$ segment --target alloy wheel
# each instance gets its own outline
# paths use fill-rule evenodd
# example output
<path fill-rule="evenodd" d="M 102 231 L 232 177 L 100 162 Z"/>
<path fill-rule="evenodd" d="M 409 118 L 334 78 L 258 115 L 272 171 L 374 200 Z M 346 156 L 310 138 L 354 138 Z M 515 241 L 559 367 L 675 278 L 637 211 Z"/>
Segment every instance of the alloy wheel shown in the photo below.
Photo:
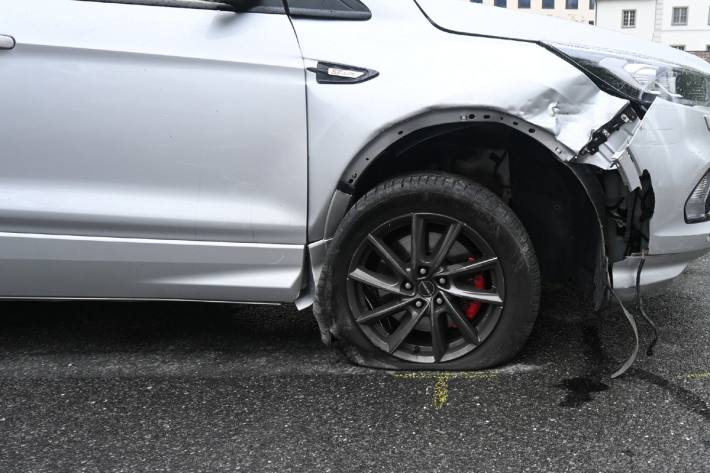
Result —
<path fill-rule="evenodd" d="M 462 221 L 445 215 L 432 213 L 410 213 L 388 220 L 366 236 L 353 254 L 348 271 L 347 292 L 348 304 L 356 322 L 367 338 L 380 349 L 400 359 L 421 363 L 430 363 L 450 361 L 465 355 L 479 347 L 493 331 L 502 313 L 505 293 L 503 273 L 497 256 L 480 235 Z"/>

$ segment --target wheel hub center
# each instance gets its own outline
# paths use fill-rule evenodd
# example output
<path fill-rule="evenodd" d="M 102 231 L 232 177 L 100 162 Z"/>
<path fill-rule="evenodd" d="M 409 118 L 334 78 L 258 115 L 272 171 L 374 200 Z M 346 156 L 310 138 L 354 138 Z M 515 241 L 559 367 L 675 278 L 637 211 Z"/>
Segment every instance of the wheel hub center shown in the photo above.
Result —
<path fill-rule="evenodd" d="M 433 296 L 436 291 L 436 287 L 432 281 L 425 280 L 418 283 L 417 290 L 419 295 L 423 297 L 429 298 Z"/>

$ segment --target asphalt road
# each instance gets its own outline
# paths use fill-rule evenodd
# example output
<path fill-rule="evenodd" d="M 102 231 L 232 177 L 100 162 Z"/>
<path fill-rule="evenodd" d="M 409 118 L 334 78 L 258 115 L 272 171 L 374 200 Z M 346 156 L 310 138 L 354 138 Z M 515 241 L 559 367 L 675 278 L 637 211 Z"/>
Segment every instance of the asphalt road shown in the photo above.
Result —
<path fill-rule="evenodd" d="M 285 471 L 323 472 L 538 471 L 710 471 L 710 257 L 693 264 L 672 287 L 646 301 L 650 314 L 661 327 L 661 340 L 652 358 L 642 356 L 628 376 L 612 381 L 608 376 L 628 352 L 632 340 L 617 308 L 595 316 L 579 305 L 576 295 L 561 289 L 545 289 L 540 319 L 524 352 L 508 367 L 480 373 L 437 374 L 393 373 L 353 367 L 321 344 L 311 315 L 286 308 L 154 303 L 0 303 L 0 472 L 4 472 Z"/>

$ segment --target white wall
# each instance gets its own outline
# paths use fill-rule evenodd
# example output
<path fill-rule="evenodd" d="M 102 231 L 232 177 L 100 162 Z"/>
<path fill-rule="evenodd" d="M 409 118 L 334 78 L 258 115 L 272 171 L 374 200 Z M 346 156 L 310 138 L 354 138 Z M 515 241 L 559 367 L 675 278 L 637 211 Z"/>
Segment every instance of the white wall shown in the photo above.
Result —
<path fill-rule="evenodd" d="M 579 22 L 587 23 L 594 20 L 594 9 L 590 9 L 589 0 L 578 0 L 578 9 L 566 9 L 566 0 L 555 0 L 555 9 L 542 9 L 542 0 L 530 0 L 531 8 L 527 9 L 518 9 L 518 0 L 507 0 L 507 9 L 516 10 L 556 17 Z M 482 4 L 493 6 L 495 0 L 483 0 Z"/>
<path fill-rule="evenodd" d="M 633 35 L 646 40 L 651 41 L 653 37 L 653 32 L 655 13 L 655 1 L 651 0 L 599 0 L 597 4 L 596 23 L 599 27 Z M 636 10 L 636 28 L 622 28 L 622 10 Z"/>
<path fill-rule="evenodd" d="M 710 27 L 709 22 L 710 4 L 710 0 L 664 0 L 663 7 L 663 23 L 661 35 L 661 39 L 662 43 L 670 45 L 685 45 L 687 50 L 705 50 L 710 44 Z M 688 26 L 672 26 L 672 7 L 688 7 Z"/>
<path fill-rule="evenodd" d="M 658 0 L 662 4 L 662 17 L 655 38 L 664 45 L 684 45 L 687 51 L 705 51 L 710 45 L 710 0 Z M 597 7 L 597 23 L 599 27 L 613 30 L 632 35 L 648 40 L 654 40 L 655 13 L 657 0 L 598 0 Z M 672 7 L 688 7 L 688 26 L 672 26 Z M 622 12 L 626 9 L 636 9 L 636 28 L 622 28 Z"/>

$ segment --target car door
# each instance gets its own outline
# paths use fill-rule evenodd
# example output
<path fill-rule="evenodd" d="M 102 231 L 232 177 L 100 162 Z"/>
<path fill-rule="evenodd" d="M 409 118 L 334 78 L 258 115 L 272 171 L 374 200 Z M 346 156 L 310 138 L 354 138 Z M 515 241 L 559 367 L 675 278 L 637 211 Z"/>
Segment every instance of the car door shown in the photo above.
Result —
<path fill-rule="evenodd" d="M 297 298 L 306 233 L 307 182 L 306 117 L 303 62 L 289 18 L 274 8 L 241 12 L 215 10 L 215 4 L 185 0 L 150 1 L 5 0 L 0 3 L 0 72 L 0 110 L 3 116 L 0 135 L 0 297 L 80 297 L 287 301 Z"/>

